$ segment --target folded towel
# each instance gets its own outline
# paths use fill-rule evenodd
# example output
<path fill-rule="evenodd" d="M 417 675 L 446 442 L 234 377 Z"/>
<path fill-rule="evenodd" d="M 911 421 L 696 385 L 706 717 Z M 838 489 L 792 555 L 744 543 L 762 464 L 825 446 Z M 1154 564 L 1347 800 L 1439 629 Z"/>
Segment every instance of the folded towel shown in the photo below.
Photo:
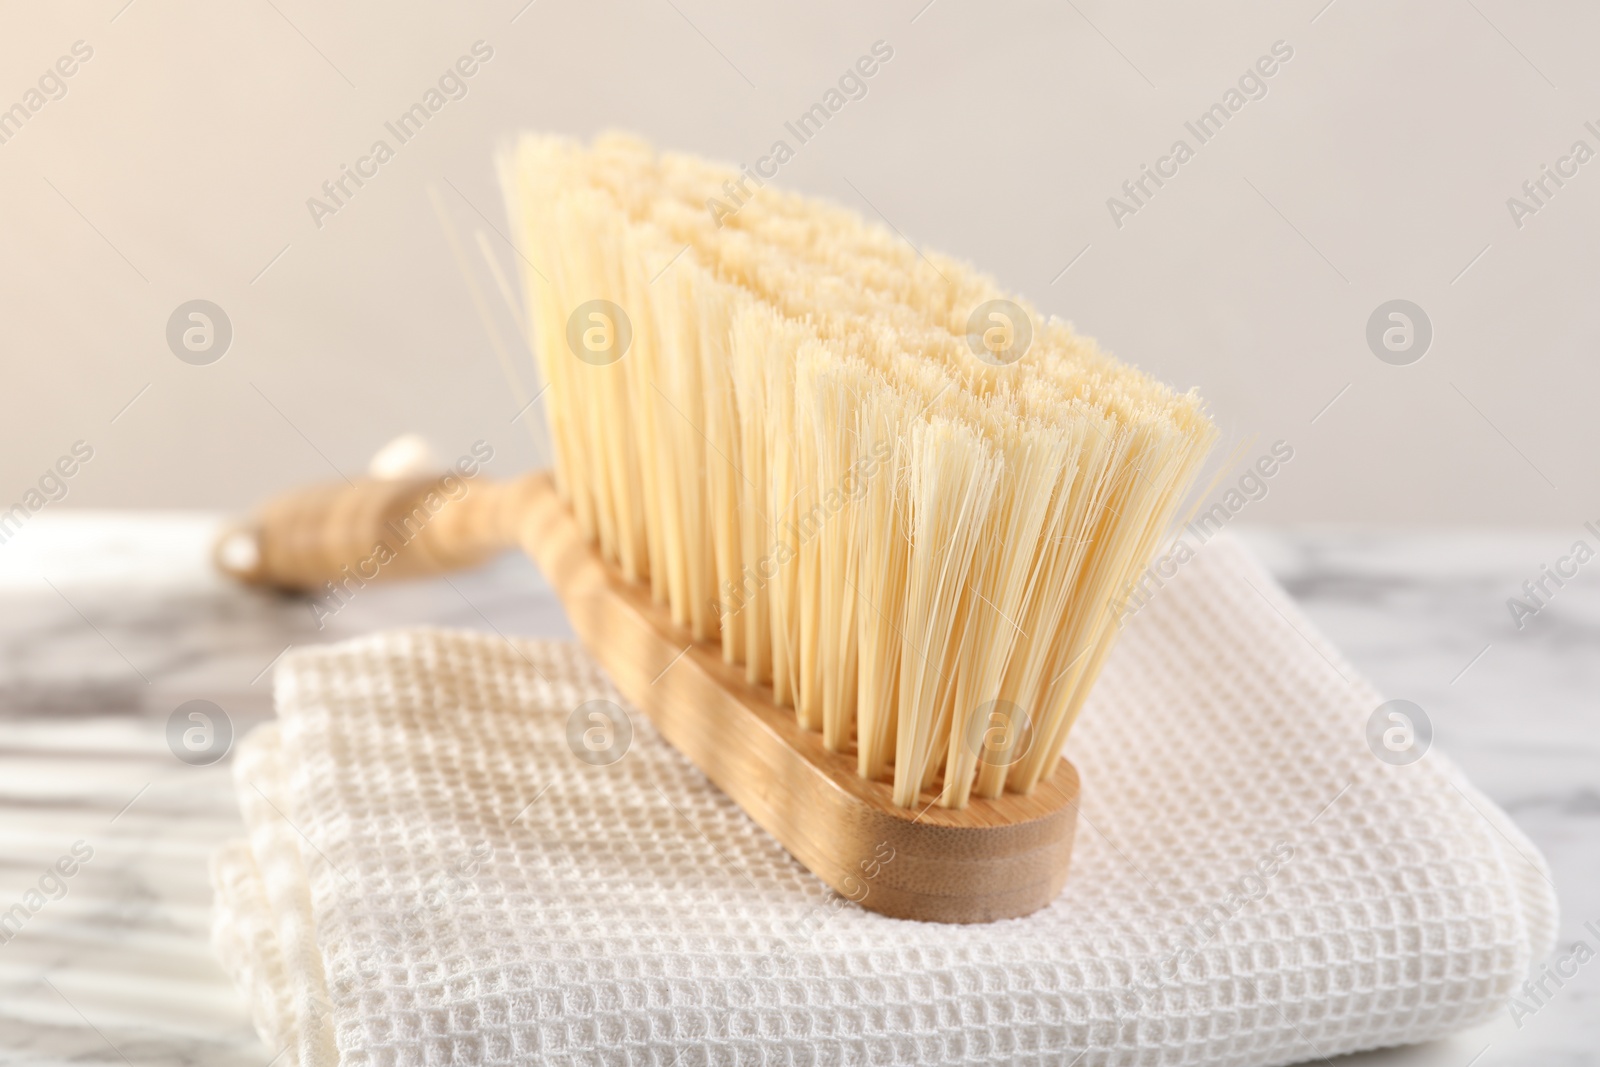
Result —
<path fill-rule="evenodd" d="M 844 901 L 804 870 L 633 711 L 627 752 L 608 764 L 581 745 L 588 700 L 624 701 L 577 646 L 435 631 L 392 632 L 287 656 L 276 677 L 277 722 L 253 733 L 238 751 L 235 776 L 249 836 L 214 857 L 216 946 L 281 1064 L 528 1064 L 1280 1064 L 1444 1036 L 1497 1012 L 1555 939 L 1556 906 L 1544 860 L 1508 819 L 1435 750 L 1408 764 L 1376 757 L 1367 726 L 1380 700 L 1234 540 L 1216 537 L 1132 617 L 1068 746 L 1085 785 L 1068 887 L 1053 905 L 1025 919 L 958 927 L 888 919 Z"/>

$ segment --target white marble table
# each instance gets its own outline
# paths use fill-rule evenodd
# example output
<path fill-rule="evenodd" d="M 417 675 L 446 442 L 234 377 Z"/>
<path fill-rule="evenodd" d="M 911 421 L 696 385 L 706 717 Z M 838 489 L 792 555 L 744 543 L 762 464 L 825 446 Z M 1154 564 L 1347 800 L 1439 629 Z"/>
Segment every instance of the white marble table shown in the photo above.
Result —
<path fill-rule="evenodd" d="M 306 604 L 226 586 L 207 567 L 210 517 L 45 512 L 0 550 L 0 915 L 20 902 L 76 843 L 94 853 L 13 932 L 0 926 L 0 1063 L 267 1066 L 274 1056 L 255 1039 L 243 1006 L 210 956 L 207 856 L 213 844 L 240 830 L 226 763 L 188 767 L 167 749 L 166 720 L 179 704 L 198 697 L 219 704 L 240 734 L 270 714 L 268 667 L 288 646 L 333 640 L 385 626 L 424 623 L 542 636 L 571 636 L 560 608 L 531 564 L 510 556 L 481 571 L 430 582 L 367 588 L 320 630 Z M 1561 950 L 1584 938 L 1600 949 L 1582 925 L 1600 915 L 1600 761 L 1595 699 L 1600 692 L 1600 584 L 1589 575 L 1569 584 L 1519 633 L 1504 602 L 1582 534 L 1577 529 L 1505 534 L 1323 530 L 1249 531 L 1245 535 L 1311 616 L 1385 692 L 1421 703 L 1433 719 L 1436 740 L 1511 814 L 1549 858 L 1562 900 Z M 1442 1067 L 1600 1065 L 1600 963 L 1590 963 L 1519 1029 L 1507 1016 L 1448 1041 L 1346 1058 L 1341 1063 Z"/>

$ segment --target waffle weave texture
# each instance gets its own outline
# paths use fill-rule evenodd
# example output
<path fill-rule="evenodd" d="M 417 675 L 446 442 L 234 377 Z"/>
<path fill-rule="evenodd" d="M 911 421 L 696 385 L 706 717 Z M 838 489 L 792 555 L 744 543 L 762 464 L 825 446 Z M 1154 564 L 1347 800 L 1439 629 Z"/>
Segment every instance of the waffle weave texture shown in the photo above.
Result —
<path fill-rule="evenodd" d="M 634 713 L 627 755 L 609 766 L 588 766 L 568 747 L 568 713 L 590 699 L 623 700 L 578 646 L 439 631 L 393 632 L 286 656 L 276 675 L 277 720 L 242 743 L 234 769 L 249 836 L 214 856 L 215 944 L 279 1063 L 303 1065 L 730 1064 L 1283 1064 L 1443 1036 L 1493 1015 L 1554 941 L 1557 908 L 1541 856 L 1507 818 L 1436 751 L 1405 767 L 1380 762 L 1366 744 L 1366 720 L 1381 701 L 1234 540 L 1217 537 L 1131 619 L 1067 748 L 1085 783 L 1071 877 L 1057 902 L 1030 917 L 971 927 L 891 920 L 841 902 Z"/>

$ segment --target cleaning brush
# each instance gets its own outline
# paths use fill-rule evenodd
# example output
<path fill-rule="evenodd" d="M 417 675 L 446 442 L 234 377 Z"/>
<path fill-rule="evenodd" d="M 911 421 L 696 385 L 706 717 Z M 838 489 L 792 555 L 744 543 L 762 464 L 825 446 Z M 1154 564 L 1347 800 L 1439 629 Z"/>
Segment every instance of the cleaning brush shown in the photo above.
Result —
<path fill-rule="evenodd" d="M 553 450 L 553 472 L 499 487 L 475 482 L 407 552 L 441 569 L 520 543 L 540 562 L 591 650 L 666 736 L 821 878 L 864 906 L 904 917 L 970 922 L 1029 913 L 1062 887 L 1075 822 L 1077 777 L 1060 752 L 1115 639 L 1121 603 L 1167 534 L 1216 433 L 1196 396 L 1163 387 L 951 258 L 926 253 L 850 212 L 765 186 L 743 173 L 611 135 L 590 146 L 530 135 L 499 158 Z M 293 495 L 272 505 L 246 530 L 256 558 L 232 570 L 251 581 L 316 590 L 374 545 L 436 484 L 425 479 Z"/>

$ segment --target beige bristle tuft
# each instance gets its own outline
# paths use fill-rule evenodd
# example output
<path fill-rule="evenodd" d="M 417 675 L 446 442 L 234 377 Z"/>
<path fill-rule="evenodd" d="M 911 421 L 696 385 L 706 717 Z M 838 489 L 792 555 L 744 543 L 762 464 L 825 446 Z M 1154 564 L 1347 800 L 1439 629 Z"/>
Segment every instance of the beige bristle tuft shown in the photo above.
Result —
<path fill-rule="evenodd" d="M 527 324 L 540 362 L 558 486 L 581 528 L 624 576 L 645 583 L 690 638 L 709 641 L 834 751 L 852 751 L 861 776 L 891 782 L 895 804 L 964 807 L 971 798 L 1029 791 L 1051 771 L 1114 640 L 1127 590 L 1166 537 L 1216 432 L 1198 402 L 1124 365 L 955 260 L 910 248 L 901 238 L 842 209 L 765 187 L 716 220 L 706 206 L 737 173 L 690 157 L 657 154 L 637 139 L 608 135 L 589 148 L 555 138 L 525 137 L 500 160 L 517 245 L 526 251 Z M 976 326 L 1001 339 L 1032 335 L 1020 356 L 985 349 L 966 334 L 977 309 L 994 300 L 1003 313 Z"/>

